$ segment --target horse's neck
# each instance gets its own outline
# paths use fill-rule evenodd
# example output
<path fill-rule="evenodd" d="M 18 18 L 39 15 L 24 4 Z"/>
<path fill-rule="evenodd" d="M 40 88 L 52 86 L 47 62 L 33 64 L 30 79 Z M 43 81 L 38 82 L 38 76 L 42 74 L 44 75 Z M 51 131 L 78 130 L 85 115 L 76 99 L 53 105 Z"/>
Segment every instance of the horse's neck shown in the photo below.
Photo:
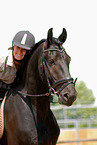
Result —
<path fill-rule="evenodd" d="M 38 60 L 40 55 L 41 49 L 39 52 L 37 49 L 37 52 L 34 52 L 33 56 L 30 58 L 27 69 L 26 80 L 26 84 L 25 82 L 27 91 L 28 94 L 33 94 L 37 95 L 38 94 L 42 94 L 47 93 L 48 89 L 47 85 L 43 83 L 39 75 L 38 66 Z M 34 112 L 37 112 L 37 116 L 39 113 L 42 119 L 44 117 L 43 113 L 44 114 L 46 115 L 49 109 L 49 106 L 50 104 L 47 97 L 37 97 L 39 98 L 35 97 L 37 98 L 33 97 L 35 98 L 30 98 L 31 103 L 32 107 L 34 110 Z"/>
<path fill-rule="evenodd" d="M 30 100 L 33 111 L 35 115 L 35 118 L 39 118 L 39 117 L 43 120 L 45 120 L 47 115 L 48 115 L 49 107 L 50 109 L 50 104 L 47 96 L 43 96 L 45 97 L 33 97 L 35 98 L 31 97 L 30 96 Z M 35 78 L 31 81 L 33 82 L 29 82 L 28 89 L 28 93 L 37 95 L 38 93 L 38 95 L 42 94 L 47 93 L 47 87 L 41 83 L 40 79 L 38 80 L 37 81 L 39 81 L 37 85 L 36 81 L 36 78 Z"/>

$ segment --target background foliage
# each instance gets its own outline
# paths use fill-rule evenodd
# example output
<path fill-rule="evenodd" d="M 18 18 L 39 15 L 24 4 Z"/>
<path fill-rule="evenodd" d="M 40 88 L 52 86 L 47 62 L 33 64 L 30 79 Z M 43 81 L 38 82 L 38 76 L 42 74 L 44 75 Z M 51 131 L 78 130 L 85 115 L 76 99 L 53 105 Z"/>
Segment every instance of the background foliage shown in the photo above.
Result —
<path fill-rule="evenodd" d="M 65 118 L 70 120 L 71 119 L 76 119 L 74 120 L 78 119 L 76 120 L 80 119 L 78 120 L 84 119 L 91 120 L 89 119 L 96 120 L 97 120 L 97 108 L 80 108 L 78 109 L 66 109 L 64 112 L 64 109 L 56 110 L 53 111 L 54 115 L 55 115 L 57 120 L 60 120 Z M 87 88 L 86 84 L 82 81 L 78 81 L 80 82 L 77 82 L 75 87 L 77 92 L 78 93 L 77 98 L 73 105 L 87 105 L 94 104 L 95 100 L 95 96 L 93 94 L 92 90 Z M 56 106 L 60 105 L 58 103 L 56 104 L 52 104 L 54 107 L 54 105 Z M 96 127 L 97 125 L 97 124 L 95 125 Z M 85 126 L 83 125 L 82 125 L 83 127 Z"/>
<path fill-rule="evenodd" d="M 77 99 L 74 104 L 93 104 L 95 100 L 95 98 L 91 89 L 88 89 L 86 85 L 83 81 L 78 82 L 76 84 L 76 88 L 75 86 L 77 93 L 78 91 Z"/>

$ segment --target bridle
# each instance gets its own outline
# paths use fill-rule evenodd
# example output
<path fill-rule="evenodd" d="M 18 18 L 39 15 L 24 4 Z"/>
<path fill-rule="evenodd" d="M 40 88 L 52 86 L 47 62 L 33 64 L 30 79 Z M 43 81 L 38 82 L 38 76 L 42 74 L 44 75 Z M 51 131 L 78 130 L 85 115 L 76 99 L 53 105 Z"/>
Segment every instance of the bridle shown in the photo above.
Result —
<path fill-rule="evenodd" d="M 47 93 L 36 95 L 34 95 L 22 92 L 23 91 L 19 91 L 15 89 L 14 90 L 22 95 L 24 95 L 25 98 L 26 96 L 33 97 L 37 97 L 48 96 L 52 98 L 54 94 L 58 95 L 59 97 L 59 93 L 66 87 L 70 84 L 74 84 L 74 86 L 77 80 L 77 79 L 76 77 L 75 82 L 73 78 L 68 78 L 56 81 L 55 81 L 53 76 L 52 75 L 50 71 L 46 60 L 44 56 L 45 53 L 51 51 L 56 51 L 60 53 L 63 53 L 64 49 L 62 48 L 61 50 L 57 49 L 46 49 L 45 51 L 44 47 L 44 43 L 43 45 L 42 56 L 42 70 L 44 70 L 44 72 L 41 72 L 46 76 L 46 80 L 48 84 L 49 90 Z M 48 71 L 50 76 L 53 81 L 52 85 L 51 86 L 50 80 L 47 74 L 47 70 Z M 57 90 L 55 90 L 58 85 L 61 85 L 60 89 L 56 91 Z"/>
<path fill-rule="evenodd" d="M 64 51 L 64 50 L 61 46 L 61 49 L 46 49 L 45 51 L 44 46 L 43 44 L 42 58 L 42 64 L 45 76 L 46 76 L 46 78 L 49 88 L 49 93 L 52 97 L 55 93 L 56 94 L 59 96 L 59 93 L 66 87 L 70 84 L 74 84 L 74 86 L 77 80 L 77 79 L 76 77 L 75 82 L 73 78 L 69 78 L 63 79 L 56 81 L 55 81 L 53 76 L 52 75 L 50 71 L 46 60 L 44 56 L 45 53 L 51 51 L 56 51 L 60 53 L 63 53 Z M 50 76 L 53 81 L 52 86 L 51 84 L 49 78 L 47 74 L 47 71 L 48 71 Z M 59 85 L 61 85 L 60 89 L 56 91 L 55 88 Z M 46 69 L 47 67 L 47 70 Z"/>

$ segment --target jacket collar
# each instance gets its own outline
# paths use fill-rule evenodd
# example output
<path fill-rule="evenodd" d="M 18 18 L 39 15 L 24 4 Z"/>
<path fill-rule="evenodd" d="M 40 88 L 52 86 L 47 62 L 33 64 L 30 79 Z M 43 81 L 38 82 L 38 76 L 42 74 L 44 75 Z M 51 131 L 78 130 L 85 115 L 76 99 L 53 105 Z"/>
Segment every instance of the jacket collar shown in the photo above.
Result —
<path fill-rule="evenodd" d="M 7 61 L 7 65 L 15 67 L 14 60 L 13 62 L 12 50 L 9 50 Z"/>

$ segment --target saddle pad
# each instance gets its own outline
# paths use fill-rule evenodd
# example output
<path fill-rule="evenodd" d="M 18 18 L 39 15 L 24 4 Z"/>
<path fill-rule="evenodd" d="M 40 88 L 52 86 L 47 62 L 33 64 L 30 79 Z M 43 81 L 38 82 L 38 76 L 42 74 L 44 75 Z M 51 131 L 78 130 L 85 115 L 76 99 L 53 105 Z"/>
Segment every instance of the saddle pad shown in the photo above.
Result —
<path fill-rule="evenodd" d="M 4 129 L 4 107 L 6 99 L 6 94 L 1 104 L 0 105 L 0 139 L 2 137 Z"/>

